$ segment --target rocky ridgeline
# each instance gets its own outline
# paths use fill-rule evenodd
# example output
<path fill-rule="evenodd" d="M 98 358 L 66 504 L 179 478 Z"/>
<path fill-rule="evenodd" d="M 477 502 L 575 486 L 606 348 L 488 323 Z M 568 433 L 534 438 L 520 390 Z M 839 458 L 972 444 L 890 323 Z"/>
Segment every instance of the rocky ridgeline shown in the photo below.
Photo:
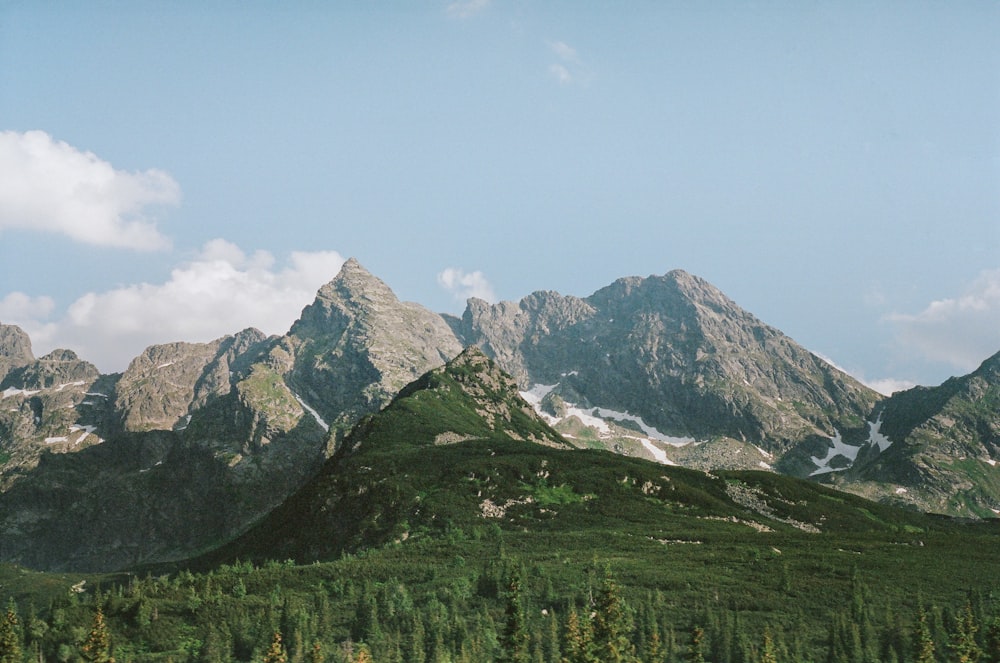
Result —
<path fill-rule="evenodd" d="M 873 499 L 912 505 L 927 511 L 977 517 L 1000 517 L 1000 356 L 998 352 L 969 375 L 950 379 L 938 387 L 918 387 L 894 394 L 879 406 L 877 416 L 881 423 L 881 431 L 893 443 L 882 452 L 869 446 L 862 450 L 853 466 L 839 479 L 838 484 Z"/>
<path fill-rule="evenodd" d="M 803 475 L 814 469 L 807 459 L 809 454 L 840 430 L 859 428 L 880 396 L 744 311 L 707 282 L 678 270 L 663 276 L 623 278 L 585 299 L 536 292 L 516 305 L 506 302 L 494 305 L 473 299 L 457 328 L 464 343 L 480 345 L 526 389 L 535 384 L 558 385 L 549 393 L 586 410 L 599 407 L 636 415 L 665 435 L 704 441 L 725 437 L 758 445 L 780 456 L 800 445 L 806 445 L 786 461 L 786 471 Z"/>
<path fill-rule="evenodd" d="M 405 386 L 475 345 L 483 352 L 466 355 L 458 375 L 492 375 L 490 384 L 474 378 L 467 385 L 478 403 L 486 393 L 496 397 L 477 414 L 499 426 L 527 405 L 512 389 L 537 396 L 533 404 L 572 446 L 604 449 L 697 468 L 760 468 L 806 477 L 826 463 L 823 478 L 877 497 L 952 512 L 988 515 L 1000 507 L 997 431 L 997 358 L 971 376 L 928 390 L 907 392 L 883 402 L 879 396 L 742 309 L 707 282 L 679 270 L 660 276 L 623 278 L 585 298 L 538 291 L 517 302 L 489 303 L 472 298 L 462 318 L 439 315 L 396 297 L 389 287 L 351 258 L 284 335 L 268 338 L 253 328 L 207 343 L 172 343 L 150 347 L 121 374 L 104 375 L 66 349 L 35 360 L 27 334 L 14 326 L 0 324 L 0 559 L 46 568 L 104 569 L 179 557 L 229 539 L 280 503 L 331 458 L 356 422 L 388 405 Z M 891 445 L 872 445 L 873 424 L 878 416 Z M 512 379 L 483 369 L 487 356 Z M 852 456 L 833 458 L 835 437 Z M 440 439 L 455 444 L 465 434 L 453 431 Z"/>

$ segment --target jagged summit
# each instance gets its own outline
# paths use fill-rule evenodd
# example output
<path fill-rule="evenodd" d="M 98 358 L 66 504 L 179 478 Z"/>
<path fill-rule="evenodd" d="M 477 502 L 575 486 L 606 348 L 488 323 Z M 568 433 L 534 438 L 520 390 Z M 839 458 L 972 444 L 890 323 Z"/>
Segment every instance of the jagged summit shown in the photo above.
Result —
<path fill-rule="evenodd" d="M 11 369 L 21 367 L 35 360 L 29 336 L 19 326 L 0 323 L 0 382 Z"/>

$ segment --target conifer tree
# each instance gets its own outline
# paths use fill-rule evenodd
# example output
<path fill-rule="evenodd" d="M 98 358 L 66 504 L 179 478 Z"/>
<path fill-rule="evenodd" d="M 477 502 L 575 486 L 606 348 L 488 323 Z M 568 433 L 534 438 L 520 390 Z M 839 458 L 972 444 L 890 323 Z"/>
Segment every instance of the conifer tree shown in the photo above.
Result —
<path fill-rule="evenodd" d="M 704 652 L 704 629 L 699 626 L 695 626 L 692 630 L 691 635 L 691 642 L 685 659 L 686 663 L 705 663 Z"/>
<path fill-rule="evenodd" d="M 965 607 L 957 617 L 954 630 L 949 639 L 949 649 L 952 654 L 952 659 L 957 663 L 976 663 L 982 654 L 975 637 L 979 629 L 972 609 L 971 602 L 967 602 Z"/>
<path fill-rule="evenodd" d="M 1000 663 L 1000 615 L 993 620 L 987 630 L 984 654 L 984 661 L 987 663 Z"/>
<path fill-rule="evenodd" d="M 10 601 L 6 613 L 0 624 L 0 663 L 22 663 L 22 634 L 14 602 Z"/>
<path fill-rule="evenodd" d="M 627 607 L 624 602 L 609 567 L 605 567 L 604 577 L 597 596 L 593 626 L 593 639 L 596 656 L 600 660 L 607 663 L 621 663 L 634 660 L 632 649 L 629 638 L 632 626 Z"/>
<path fill-rule="evenodd" d="M 90 663 L 112 663 L 114 659 L 111 655 L 111 636 L 102 609 L 98 603 L 91 629 L 81 648 L 82 657 Z"/>
<path fill-rule="evenodd" d="M 287 654 L 282 642 L 282 637 L 280 631 L 275 631 L 273 635 L 272 641 L 263 659 L 263 663 L 287 663 Z"/>
<path fill-rule="evenodd" d="M 317 640 L 313 643 L 308 656 L 308 663 L 324 663 L 325 659 L 321 642 Z"/>
<path fill-rule="evenodd" d="M 501 656 L 499 660 L 505 663 L 526 663 L 530 660 L 529 641 L 529 635 L 525 623 L 525 616 L 522 602 L 520 574 L 515 572 L 508 584 L 507 590 L 504 628 L 501 637 Z"/>
<path fill-rule="evenodd" d="M 575 607 L 571 607 L 567 617 L 564 632 L 562 663 L 590 663 L 595 660 L 592 653 L 592 641 L 589 621 L 581 618 Z"/>
<path fill-rule="evenodd" d="M 763 641 L 760 659 L 760 663 L 777 663 L 776 647 L 769 628 L 766 628 L 763 637 Z"/>
<path fill-rule="evenodd" d="M 915 663 L 933 663 L 936 661 L 935 654 L 935 648 L 931 633 L 927 612 L 922 605 L 918 609 L 918 618 L 914 633 L 914 659 Z"/>

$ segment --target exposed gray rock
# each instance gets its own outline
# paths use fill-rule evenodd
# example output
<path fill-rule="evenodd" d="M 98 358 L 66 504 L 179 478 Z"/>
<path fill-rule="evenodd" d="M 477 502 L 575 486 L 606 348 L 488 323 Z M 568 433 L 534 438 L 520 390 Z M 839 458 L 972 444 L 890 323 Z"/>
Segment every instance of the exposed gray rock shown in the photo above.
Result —
<path fill-rule="evenodd" d="M 34 360 L 29 336 L 19 327 L 14 325 L 0 324 L 0 385 L 10 370 L 26 365 Z"/>
<path fill-rule="evenodd" d="M 725 437 L 756 444 L 780 455 L 809 438 L 834 436 L 835 429 L 859 428 L 879 396 L 746 312 L 705 281 L 679 270 L 660 276 L 624 278 L 584 299 L 547 292 L 536 293 L 515 304 L 504 302 L 494 305 L 472 299 L 462 320 L 461 335 L 466 342 L 478 344 L 526 388 L 534 384 L 558 385 L 552 392 L 587 410 L 598 407 L 636 415 L 665 435 L 703 440 Z"/>

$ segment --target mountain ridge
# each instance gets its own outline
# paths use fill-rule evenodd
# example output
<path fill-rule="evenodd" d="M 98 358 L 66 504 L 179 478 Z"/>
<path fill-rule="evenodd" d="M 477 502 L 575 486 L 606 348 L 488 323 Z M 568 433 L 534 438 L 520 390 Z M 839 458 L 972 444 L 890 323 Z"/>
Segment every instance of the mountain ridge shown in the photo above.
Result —
<path fill-rule="evenodd" d="M 677 269 L 661 276 L 624 277 L 584 298 L 540 290 L 515 303 L 470 299 L 462 317 L 444 316 L 397 298 L 387 285 L 350 258 L 284 335 L 267 337 L 253 328 L 203 344 L 173 343 L 149 347 L 121 374 L 103 375 L 70 351 L 60 350 L 35 360 L 27 335 L 16 327 L 0 324 L 0 387 L 0 539 L 0 558 L 51 568 L 105 568 L 173 559 L 226 542 L 279 505 L 338 453 L 356 423 L 390 405 L 416 381 L 475 345 L 513 379 L 522 399 L 570 445 L 703 469 L 765 469 L 822 481 L 885 501 L 989 518 L 1000 501 L 1000 485 L 993 473 L 996 445 L 949 440 L 952 417 L 936 417 L 931 406 L 965 384 L 962 403 L 987 403 L 999 379 L 993 369 L 943 385 L 933 398 L 884 399 L 743 309 L 707 281 Z M 934 449 L 935 463 L 913 463 L 900 412 L 907 411 L 912 431 L 933 422 L 939 434 L 923 441 Z M 126 518 L 100 511 L 112 487 L 136 502 L 122 505 Z M 963 430 L 993 429 L 990 411 L 965 405 L 971 416 Z M 196 508 L 228 493 L 224 520 Z M 28 500 L 48 487 L 74 496 L 69 510 L 65 500 Z M 182 546 L 169 542 L 184 517 L 191 521 Z M 93 532 L 74 532 L 72 523 L 94 518 Z M 947 480 L 960 487 L 961 500 L 949 502 Z M 949 457 L 970 448 L 981 462 Z M 69 542 L 85 553 L 67 557 Z"/>

